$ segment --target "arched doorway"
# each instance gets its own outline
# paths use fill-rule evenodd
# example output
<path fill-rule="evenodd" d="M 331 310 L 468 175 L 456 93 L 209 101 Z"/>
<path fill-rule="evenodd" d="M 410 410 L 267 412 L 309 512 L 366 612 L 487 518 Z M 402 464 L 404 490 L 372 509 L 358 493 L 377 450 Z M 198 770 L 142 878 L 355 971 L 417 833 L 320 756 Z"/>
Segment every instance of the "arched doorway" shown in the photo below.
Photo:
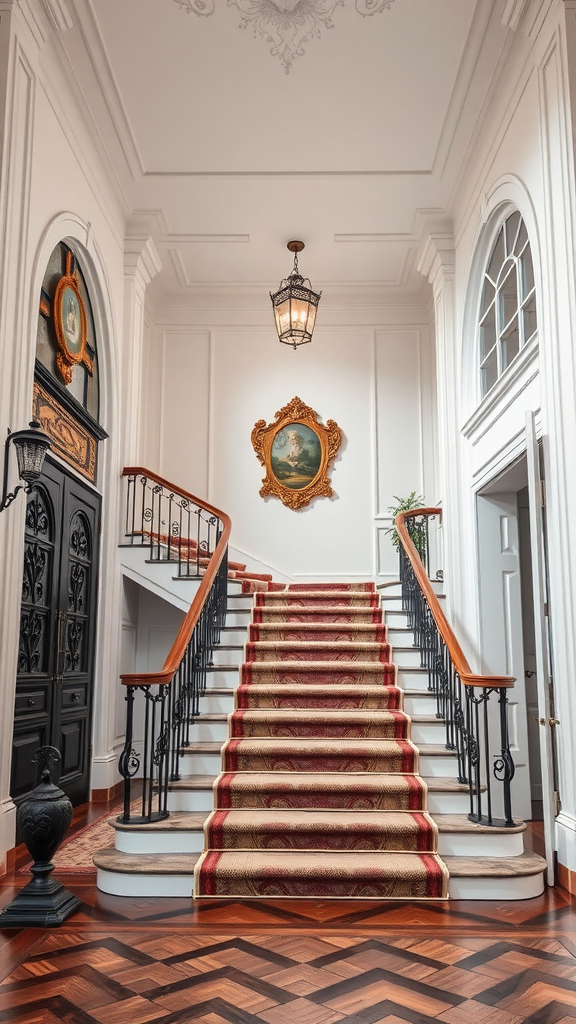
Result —
<path fill-rule="evenodd" d="M 98 423 L 99 399 L 97 344 L 90 300 L 80 265 L 69 247 L 61 242 L 52 252 L 43 281 L 39 311 L 35 372 L 33 413 L 51 437 L 54 456 L 47 459 L 42 477 L 29 496 L 27 505 L 13 745 L 11 795 L 17 804 L 35 784 L 34 750 L 47 742 L 61 750 L 60 784 L 75 805 L 88 799 L 97 607 L 98 561 L 101 497 L 95 487 L 98 441 L 107 436 Z"/>

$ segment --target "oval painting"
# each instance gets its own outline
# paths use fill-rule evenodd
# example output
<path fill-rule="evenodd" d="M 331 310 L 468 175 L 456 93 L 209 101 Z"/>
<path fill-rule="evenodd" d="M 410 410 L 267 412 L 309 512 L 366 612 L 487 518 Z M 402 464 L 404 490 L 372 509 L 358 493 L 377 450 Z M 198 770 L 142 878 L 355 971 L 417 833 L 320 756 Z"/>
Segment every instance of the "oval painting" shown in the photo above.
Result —
<path fill-rule="evenodd" d="M 65 287 L 62 295 L 61 314 L 61 319 L 62 329 L 69 352 L 74 355 L 79 355 L 82 345 L 82 325 L 80 305 L 78 298 L 75 292 L 70 286 Z"/>
<path fill-rule="evenodd" d="M 279 483 L 286 487 L 296 490 L 304 489 L 314 480 L 320 469 L 322 457 L 322 450 L 319 436 L 309 427 L 300 423 L 288 423 L 275 435 L 271 448 L 271 468 Z"/>

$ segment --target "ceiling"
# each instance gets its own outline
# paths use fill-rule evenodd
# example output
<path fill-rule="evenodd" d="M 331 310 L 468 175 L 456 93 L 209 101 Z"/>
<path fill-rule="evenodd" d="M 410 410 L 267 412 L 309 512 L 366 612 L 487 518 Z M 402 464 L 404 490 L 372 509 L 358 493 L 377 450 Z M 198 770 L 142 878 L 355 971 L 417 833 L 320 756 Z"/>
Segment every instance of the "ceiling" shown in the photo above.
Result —
<path fill-rule="evenodd" d="M 351 0 L 214 0 L 214 13 L 203 17 L 185 9 L 193 0 L 73 0 L 75 25 L 62 38 L 65 53 L 126 208 L 151 229 L 164 265 L 159 284 L 171 295 L 189 300 L 199 288 L 274 287 L 291 268 L 285 242 L 297 236 L 306 242 L 300 269 L 325 291 L 368 287 L 407 301 L 427 288 L 414 263 L 427 218 L 445 211 L 462 170 L 470 139 L 477 125 L 506 36 L 502 18 L 506 0 L 392 0 L 373 16 L 363 16 Z M 282 32 L 288 40 L 299 22 L 309 34 L 288 69 L 257 29 Z M 242 9 L 261 18 L 241 29 Z M 324 24 L 331 10 L 333 27 Z"/>

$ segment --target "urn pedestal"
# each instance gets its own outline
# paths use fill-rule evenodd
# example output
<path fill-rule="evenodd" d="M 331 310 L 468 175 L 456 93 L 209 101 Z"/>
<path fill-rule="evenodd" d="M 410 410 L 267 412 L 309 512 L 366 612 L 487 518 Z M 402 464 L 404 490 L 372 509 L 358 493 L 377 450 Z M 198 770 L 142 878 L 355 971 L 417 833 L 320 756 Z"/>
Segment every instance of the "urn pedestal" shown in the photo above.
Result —
<path fill-rule="evenodd" d="M 81 906 L 81 901 L 50 876 L 54 868 L 52 860 L 69 827 L 72 817 L 72 806 L 68 798 L 51 780 L 51 767 L 60 763 L 60 753 L 55 747 L 41 747 L 32 759 L 38 763 L 38 772 L 41 780 L 34 790 L 22 801 L 17 810 L 18 828 L 34 861 L 31 870 L 33 878 L 0 914 L 0 928 L 51 927 L 59 925 Z"/>

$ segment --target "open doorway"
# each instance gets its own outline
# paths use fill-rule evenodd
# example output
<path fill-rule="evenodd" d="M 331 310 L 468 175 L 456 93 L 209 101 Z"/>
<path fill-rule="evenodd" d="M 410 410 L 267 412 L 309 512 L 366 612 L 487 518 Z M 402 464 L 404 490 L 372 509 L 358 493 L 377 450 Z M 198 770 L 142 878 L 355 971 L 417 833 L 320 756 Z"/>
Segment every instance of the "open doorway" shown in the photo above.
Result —
<path fill-rule="evenodd" d="M 482 657 L 482 670 L 490 674 L 505 673 L 515 677 L 516 683 L 510 694 L 510 743 L 516 769 L 512 792 L 514 817 L 526 820 L 543 820 L 549 865 L 549 882 L 553 875 L 553 821 L 556 811 L 556 781 L 552 682 L 549 652 L 549 627 L 546 578 L 545 531 L 542 509 L 541 460 L 533 430 L 527 453 L 478 492 L 476 500 Z"/>

